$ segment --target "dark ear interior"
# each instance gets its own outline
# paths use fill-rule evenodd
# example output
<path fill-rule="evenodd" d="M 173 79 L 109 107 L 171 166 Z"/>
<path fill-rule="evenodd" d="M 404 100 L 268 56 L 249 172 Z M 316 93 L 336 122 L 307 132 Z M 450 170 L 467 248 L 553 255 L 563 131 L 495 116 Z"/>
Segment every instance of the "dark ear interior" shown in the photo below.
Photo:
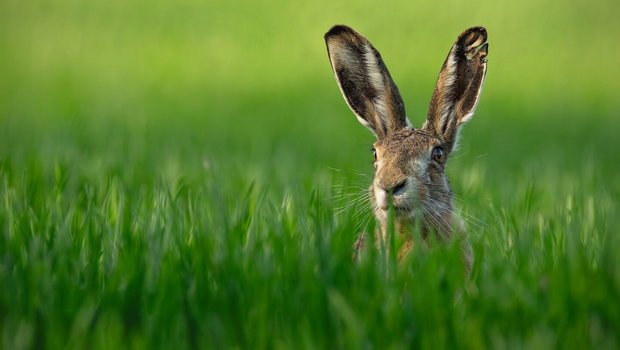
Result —
<path fill-rule="evenodd" d="M 462 33 L 452 47 L 441 69 L 429 108 L 428 117 L 424 128 L 434 133 L 445 142 L 450 151 L 456 142 L 459 127 L 464 123 L 470 120 L 473 115 L 478 102 L 486 74 L 488 47 L 486 30 L 481 27 L 473 27 Z"/>
<path fill-rule="evenodd" d="M 347 103 L 362 124 L 372 130 L 379 138 L 383 138 L 395 131 L 407 126 L 404 104 L 397 87 L 394 82 L 379 53 L 365 37 L 346 26 L 337 25 L 325 34 L 325 39 L 329 57 L 339 87 Z"/>

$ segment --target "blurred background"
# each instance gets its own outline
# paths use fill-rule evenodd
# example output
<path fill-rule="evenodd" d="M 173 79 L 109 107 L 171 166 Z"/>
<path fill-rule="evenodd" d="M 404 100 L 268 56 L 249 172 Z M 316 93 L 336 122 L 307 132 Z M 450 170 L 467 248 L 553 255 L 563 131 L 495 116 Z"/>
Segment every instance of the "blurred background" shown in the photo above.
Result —
<path fill-rule="evenodd" d="M 523 162 L 553 161 L 569 167 L 581 167 L 589 160 L 599 166 L 616 167 L 606 161 L 617 161 L 620 73 L 619 21 L 620 3 L 612 0 L 526 1 L 435 2 L 387 1 L 380 5 L 374 1 L 261 2 L 257 1 L 31 1 L 3 0 L 0 4 L 0 157 L 15 164 L 36 160 L 43 168 L 59 160 L 97 172 L 104 169 L 156 170 L 173 177 L 182 172 L 201 171 L 204 167 L 231 166 L 243 168 L 250 178 L 271 167 L 275 175 L 302 174 L 325 168 L 370 170 L 368 148 L 373 141 L 372 135 L 358 124 L 340 96 L 327 59 L 323 35 L 334 23 L 348 24 L 367 36 L 382 54 L 404 98 L 409 117 L 418 127 L 423 122 L 439 68 L 456 36 L 469 26 L 484 25 L 489 31 L 490 52 L 488 76 L 476 117 L 465 129 L 460 162 L 471 163 L 483 155 L 485 163 L 502 162 L 510 172 L 528 167 Z"/>

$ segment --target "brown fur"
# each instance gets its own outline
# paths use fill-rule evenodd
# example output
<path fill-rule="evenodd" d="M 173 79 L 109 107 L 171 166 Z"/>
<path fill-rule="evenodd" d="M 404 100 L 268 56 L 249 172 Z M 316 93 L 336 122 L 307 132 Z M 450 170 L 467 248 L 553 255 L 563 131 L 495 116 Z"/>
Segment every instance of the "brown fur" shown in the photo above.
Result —
<path fill-rule="evenodd" d="M 346 102 L 363 124 L 373 130 L 379 137 L 383 137 L 406 126 L 405 107 L 397 87 L 394 83 L 379 53 L 365 37 L 346 26 L 334 26 L 325 36 L 329 56 L 335 76 Z"/>
<path fill-rule="evenodd" d="M 375 234 L 376 243 L 387 242 L 387 218 L 388 202 L 392 202 L 395 214 L 395 228 L 404 241 L 398 255 L 400 261 L 413 249 L 412 228 L 419 223 L 423 239 L 433 232 L 440 241 L 447 241 L 456 233 L 465 233 L 463 222 L 454 212 L 453 195 L 444 171 L 446 162 L 456 143 L 460 127 L 471 118 L 478 102 L 486 71 L 486 58 L 488 50 L 486 29 L 479 27 L 470 28 L 461 34 L 451 49 L 443 65 L 430 103 L 427 121 L 421 129 L 412 128 L 405 115 L 405 108 L 397 88 L 378 52 L 365 37 L 345 26 L 335 26 L 325 36 L 330 61 L 343 96 L 362 124 L 371 129 L 378 138 L 374 145 L 376 155 L 374 180 L 369 190 L 374 213 L 379 223 L 379 228 Z M 467 240 L 463 239 L 461 244 L 466 270 L 470 270 L 473 258 L 472 252 Z M 365 244 L 365 237 L 362 233 L 354 245 L 355 255 Z"/>

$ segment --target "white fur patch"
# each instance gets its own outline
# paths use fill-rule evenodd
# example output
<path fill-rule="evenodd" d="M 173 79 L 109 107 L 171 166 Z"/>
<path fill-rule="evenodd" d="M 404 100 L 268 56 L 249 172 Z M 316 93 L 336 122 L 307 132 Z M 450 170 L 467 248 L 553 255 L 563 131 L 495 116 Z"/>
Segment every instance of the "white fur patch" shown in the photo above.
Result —
<path fill-rule="evenodd" d="M 379 118 L 381 119 L 381 124 L 387 127 L 389 111 L 386 103 L 385 94 L 386 89 L 383 74 L 380 68 L 379 63 L 376 58 L 375 53 L 369 45 L 365 45 L 364 59 L 369 81 L 377 93 L 377 96 L 372 101 Z"/>
<path fill-rule="evenodd" d="M 459 120 L 459 124 L 462 124 L 467 122 L 471 120 L 474 114 L 476 106 L 477 106 L 477 100 L 474 105 L 474 106 L 471 111 L 462 118 Z"/>
<path fill-rule="evenodd" d="M 450 94 L 453 86 L 456 79 L 456 60 L 454 56 L 455 45 L 451 50 L 446 64 L 444 80 L 442 89 L 440 91 L 443 96 L 442 101 L 441 111 L 438 126 L 445 125 L 448 119 L 454 117 L 454 105 L 449 101 L 445 101 L 445 97 Z"/>
<path fill-rule="evenodd" d="M 387 202 L 387 192 L 375 183 L 376 184 L 373 184 L 374 189 L 374 193 L 377 206 L 378 207 L 385 207 L 385 206 Z"/>
<path fill-rule="evenodd" d="M 379 65 L 374 52 L 369 45 L 365 45 L 364 58 L 369 79 L 374 88 L 378 91 L 381 92 L 385 90 L 385 88 L 382 71 L 380 70 Z"/>

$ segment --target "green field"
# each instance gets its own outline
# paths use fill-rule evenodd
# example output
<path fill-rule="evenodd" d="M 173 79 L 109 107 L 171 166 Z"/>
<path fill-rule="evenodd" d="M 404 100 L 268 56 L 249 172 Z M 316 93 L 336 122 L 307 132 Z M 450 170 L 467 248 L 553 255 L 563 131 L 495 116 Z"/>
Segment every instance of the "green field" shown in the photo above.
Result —
<path fill-rule="evenodd" d="M 132 1 L 0 1 L 0 349 L 57 348 L 138 348 L 350 348 L 357 349 L 416 348 L 617 349 L 620 345 L 620 71 L 620 1 L 527 1 L 509 2 L 485 0 L 475 4 L 450 1 L 421 4 L 411 1 L 351 2 Z M 399 86 L 413 124 L 421 126 L 440 66 L 456 36 L 469 26 L 484 25 L 489 33 L 489 70 L 476 117 L 463 130 L 460 150 L 446 167 L 460 210 L 466 220 L 476 259 L 470 280 L 465 280 L 457 246 L 418 248 L 405 265 L 385 265 L 373 249 L 359 264 L 350 261 L 355 234 L 375 225 L 362 199 L 372 176 L 371 133 L 359 125 L 339 94 L 328 60 L 322 35 L 335 23 L 347 23 L 366 35 L 380 51 Z"/>

